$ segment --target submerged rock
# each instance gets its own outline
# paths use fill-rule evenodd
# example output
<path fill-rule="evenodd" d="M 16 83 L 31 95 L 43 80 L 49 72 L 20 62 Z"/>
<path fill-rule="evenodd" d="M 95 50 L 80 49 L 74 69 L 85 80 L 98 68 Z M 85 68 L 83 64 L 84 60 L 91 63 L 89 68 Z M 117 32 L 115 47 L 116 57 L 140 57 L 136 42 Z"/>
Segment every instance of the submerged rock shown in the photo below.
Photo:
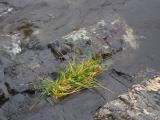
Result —
<path fill-rule="evenodd" d="M 96 114 L 95 120 L 159 120 L 160 116 L 160 76 L 158 76 L 154 78 L 137 85 L 134 85 L 126 94 L 119 96 L 119 98 L 104 105 Z"/>

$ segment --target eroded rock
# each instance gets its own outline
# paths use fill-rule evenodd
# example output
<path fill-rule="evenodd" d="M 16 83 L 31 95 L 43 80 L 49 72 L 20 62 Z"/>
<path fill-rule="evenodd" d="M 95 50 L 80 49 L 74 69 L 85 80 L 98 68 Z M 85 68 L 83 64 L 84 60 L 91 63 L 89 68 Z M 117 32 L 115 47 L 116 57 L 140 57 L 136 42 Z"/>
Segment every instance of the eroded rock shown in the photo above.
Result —
<path fill-rule="evenodd" d="M 159 120 L 160 116 L 160 76 L 157 76 L 152 79 L 143 82 L 143 83 L 135 85 L 125 94 L 120 96 L 115 100 L 108 103 L 103 106 L 96 114 L 95 120 Z"/>

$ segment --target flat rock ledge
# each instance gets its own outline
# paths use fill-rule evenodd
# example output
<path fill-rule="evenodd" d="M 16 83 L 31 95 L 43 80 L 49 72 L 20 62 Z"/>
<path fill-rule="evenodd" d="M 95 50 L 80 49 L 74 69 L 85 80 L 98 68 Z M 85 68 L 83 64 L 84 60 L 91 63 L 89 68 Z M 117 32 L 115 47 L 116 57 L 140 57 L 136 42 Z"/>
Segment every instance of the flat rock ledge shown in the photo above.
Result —
<path fill-rule="evenodd" d="M 153 78 L 145 81 L 140 84 L 135 85 L 130 89 L 129 89 L 128 93 L 121 95 L 115 100 L 110 102 L 106 104 L 96 112 L 95 119 L 96 120 L 160 120 L 160 76 L 157 76 Z"/>

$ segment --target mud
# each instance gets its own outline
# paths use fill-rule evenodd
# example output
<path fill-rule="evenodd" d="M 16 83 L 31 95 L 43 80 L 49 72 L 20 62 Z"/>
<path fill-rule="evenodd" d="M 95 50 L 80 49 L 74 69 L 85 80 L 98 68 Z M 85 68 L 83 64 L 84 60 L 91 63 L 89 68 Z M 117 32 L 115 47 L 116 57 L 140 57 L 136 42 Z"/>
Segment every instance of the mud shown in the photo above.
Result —
<path fill-rule="evenodd" d="M 118 95 L 126 92 L 131 85 L 141 82 L 142 79 L 151 77 L 156 74 L 160 67 L 159 62 L 159 20 L 160 16 L 158 14 L 160 2 L 157 0 L 144 0 L 140 1 L 136 0 L 63 0 L 47 0 L 43 1 L 39 0 L 0 0 L 0 90 L 0 119 L 5 120 L 72 120 L 93 120 L 93 115 L 98 108 L 108 101 L 115 99 Z M 58 72 L 66 66 L 69 60 L 73 59 L 75 56 L 82 59 L 91 54 L 90 50 L 98 55 L 102 55 L 105 59 L 105 63 L 108 69 L 104 71 L 104 73 L 97 77 L 97 80 L 114 91 L 114 94 L 101 90 L 85 90 L 79 93 L 70 96 L 58 103 L 53 105 L 43 100 L 33 111 L 29 109 L 39 97 L 38 93 L 31 89 L 30 85 L 33 81 L 48 78 L 56 78 Z"/>

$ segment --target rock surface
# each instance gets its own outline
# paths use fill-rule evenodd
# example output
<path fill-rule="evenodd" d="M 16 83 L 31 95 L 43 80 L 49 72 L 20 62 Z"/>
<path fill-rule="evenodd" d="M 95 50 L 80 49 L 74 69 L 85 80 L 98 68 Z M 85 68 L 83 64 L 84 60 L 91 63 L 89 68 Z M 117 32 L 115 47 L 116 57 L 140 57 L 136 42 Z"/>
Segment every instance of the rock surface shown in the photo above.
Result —
<path fill-rule="evenodd" d="M 118 97 L 119 98 L 106 104 L 99 110 L 96 114 L 95 120 L 160 120 L 160 76 L 157 76 L 152 79 L 145 81 L 140 84 L 135 85 L 128 91 L 129 92 Z"/>
<path fill-rule="evenodd" d="M 98 108 L 107 102 L 116 99 L 118 95 L 126 92 L 131 85 L 139 83 L 146 78 L 153 76 L 160 70 L 159 38 L 160 32 L 160 14 L 157 13 L 160 11 L 160 0 L 0 0 L 0 120 L 93 120 L 93 116 Z M 101 83 L 113 90 L 116 94 L 111 94 L 102 90 L 82 91 L 65 99 L 59 103 L 52 106 L 45 102 L 37 106 L 34 111 L 30 111 L 29 109 L 38 97 L 37 93 L 29 87 L 34 80 L 49 78 L 56 79 L 57 73 L 67 65 L 69 60 L 76 55 L 82 59 L 89 54 L 91 50 L 101 54 L 105 58 L 112 56 L 112 60 L 109 61 L 105 59 L 106 64 L 111 67 L 96 79 Z"/>

